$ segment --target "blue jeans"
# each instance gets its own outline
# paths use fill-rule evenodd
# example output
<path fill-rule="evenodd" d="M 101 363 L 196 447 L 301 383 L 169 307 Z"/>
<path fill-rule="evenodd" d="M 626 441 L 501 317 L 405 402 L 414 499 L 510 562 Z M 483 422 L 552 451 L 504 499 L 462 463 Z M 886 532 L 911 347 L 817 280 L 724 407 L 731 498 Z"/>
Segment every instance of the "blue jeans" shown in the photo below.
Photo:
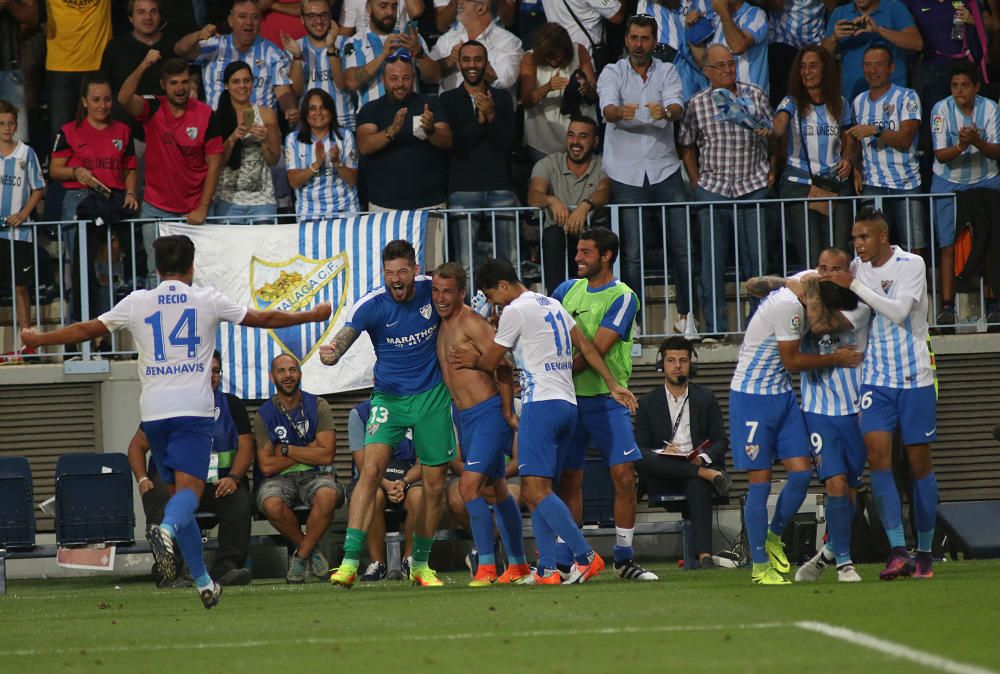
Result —
<path fill-rule="evenodd" d="M 241 205 L 217 199 L 212 205 L 209 212 L 210 217 L 226 218 L 225 224 L 245 225 L 266 224 L 275 224 L 277 209 L 275 204 L 255 205 Z"/>
<path fill-rule="evenodd" d="M 466 214 L 448 213 L 448 238 L 452 250 L 451 259 L 469 269 L 472 261 L 481 262 L 487 257 L 478 253 L 479 244 L 487 243 L 494 258 L 506 260 L 514 265 L 515 271 L 520 267 L 517 259 L 518 221 L 512 213 L 494 216 L 487 212 Z M 514 192 L 508 190 L 489 191 L 457 191 L 449 194 L 448 209 L 511 208 L 519 205 Z M 486 225 L 485 235 L 480 225 Z"/>
<path fill-rule="evenodd" d="M 690 312 L 690 273 L 688 261 L 691 237 L 683 208 L 669 208 L 667 212 L 667 222 L 663 226 L 676 288 L 677 312 L 682 315 Z M 642 237 L 640 233 L 640 211 L 647 219 L 651 212 L 655 219 L 662 210 L 658 208 L 643 209 L 635 208 L 622 208 L 621 213 L 620 228 L 622 281 L 641 296 L 642 290 Z M 647 176 L 642 186 L 633 186 L 611 180 L 613 202 L 617 204 L 655 204 L 684 202 L 687 196 L 679 169 L 660 183 L 650 184 Z"/>
<path fill-rule="evenodd" d="M 908 195 L 920 196 L 922 192 L 919 187 L 907 190 L 863 185 L 861 196 L 896 196 L 900 197 L 883 201 L 876 198 L 874 205 L 885 213 L 890 227 L 890 241 L 896 241 L 907 251 L 926 248 L 928 244 L 925 210 L 927 198 L 916 198 L 906 199 L 901 197 Z M 874 202 L 864 199 L 859 205 L 859 209 Z"/>
<path fill-rule="evenodd" d="M 4 100 L 14 105 L 18 108 L 16 139 L 27 142 L 29 132 L 24 90 L 24 74 L 19 68 L 10 70 L 0 70 L 0 100 Z"/>
<path fill-rule="evenodd" d="M 701 257 L 700 294 L 705 324 L 703 332 L 708 334 L 728 332 L 729 328 L 726 316 L 725 281 L 725 268 L 734 239 L 734 230 L 738 246 L 739 280 L 745 280 L 753 276 L 763 274 L 767 266 L 766 255 L 766 209 L 752 204 L 735 207 L 736 217 L 734 222 L 734 207 L 725 205 L 699 208 L 698 216 L 701 232 Z M 753 202 L 766 198 L 766 187 L 732 199 L 696 186 L 695 195 L 697 201 L 714 201 Z M 751 301 L 751 311 L 756 307 L 757 302 Z"/>

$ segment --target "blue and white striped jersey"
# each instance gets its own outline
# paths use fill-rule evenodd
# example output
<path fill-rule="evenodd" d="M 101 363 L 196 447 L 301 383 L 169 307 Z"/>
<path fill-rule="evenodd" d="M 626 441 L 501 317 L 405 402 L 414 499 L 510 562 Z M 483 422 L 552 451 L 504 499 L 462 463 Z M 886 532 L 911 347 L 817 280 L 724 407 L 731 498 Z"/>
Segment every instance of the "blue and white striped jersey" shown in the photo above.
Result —
<path fill-rule="evenodd" d="M 0 238 L 32 242 L 33 227 L 27 226 L 13 228 L 7 227 L 3 222 L 7 216 L 17 213 L 23 209 L 33 190 L 45 188 L 45 184 L 37 155 L 31 147 L 22 142 L 18 141 L 12 153 L 0 159 Z M 0 273 L 9 273 L 9 269 Z"/>
<path fill-rule="evenodd" d="M 794 293 L 785 287 L 768 295 L 761 303 L 749 322 L 739 353 L 738 360 L 730 388 L 739 392 L 763 395 L 783 394 L 792 390 L 791 379 L 781 360 L 778 342 L 801 340 L 805 321 L 805 309 Z"/>
<path fill-rule="evenodd" d="M 315 47 L 306 35 L 298 40 L 302 51 L 303 85 L 303 94 L 313 88 L 318 88 L 329 94 L 334 100 L 336 107 L 338 126 L 354 131 L 356 124 L 356 108 L 352 92 L 340 89 L 335 85 L 330 68 L 330 60 L 327 54 L 325 43 Z M 342 50 L 349 38 L 342 35 L 337 42 L 337 46 Z"/>
<path fill-rule="evenodd" d="M 232 34 L 215 36 L 199 43 L 200 51 L 193 62 L 202 66 L 202 74 L 205 93 L 205 101 L 214 111 L 218 106 L 219 99 L 224 88 L 223 77 L 226 66 L 235 61 L 244 61 L 250 66 L 254 80 L 250 101 L 273 109 L 277 107 L 277 100 L 273 90 L 275 86 L 290 85 L 288 72 L 289 64 L 287 54 L 269 41 L 258 36 L 248 51 L 241 53 L 233 43 Z"/>
<path fill-rule="evenodd" d="M 710 4 L 703 0 L 680 0 L 679 6 L 675 9 L 671 9 L 664 5 L 652 0 L 640 0 L 637 6 L 637 13 L 653 16 L 656 20 L 659 32 L 657 42 L 663 44 L 668 44 L 678 50 L 685 44 L 686 15 L 693 10 L 706 14 L 710 9 Z"/>
<path fill-rule="evenodd" d="M 769 26 L 770 38 L 770 43 L 782 43 L 800 49 L 808 45 L 820 43 L 824 37 L 826 18 L 826 9 L 822 0 L 792 0 L 789 4 L 787 0 L 780 11 L 772 13 Z"/>
<path fill-rule="evenodd" d="M 331 217 L 360 211 L 356 187 L 350 185 L 340 177 L 332 163 L 327 162 L 320 171 L 300 187 L 296 189 L 296 214 L 303 218 Z M 338 138 L 325 137 L 318 139 L 313 136 L 311 143 L 307 144 L 299 141 L 297 132 L 290 133 L 286 141 L 286 164 L 288 169 L 305 169 L 315 162 L 315 142 L 321 142 L 327 152 L 335 142 L 339 151 L 340 161 L 349 168 L 358 169 L 358 155 L 353 132 L 346 129 L 340 129 Z"/>
<path fill-rule="evenodd" d="M 933 150 L 937 150 L 957 145 L 961 127 L 972 126 L 979 130 L 980 137 L 988 143 L 1000 143 L 1000 114 L 997 103 L 982 96 L 976 96 L 971 118 L 966 116 L 959 108 L 954 98 L 950 96 L 934 104 L 931 123 Z M 999 174 L 996 161 L 985 156 L 976 148 L 970 145 L 955 159 L 947 163 L 942 163 L 935 159 L 933 166 L 934 174 L 953 183 L 966 184 L 973 184 L 995 177 Z"/>
<path fill-rule="evenodd" d="M 871 186 L 904 190 L 914 189 L 920 186 L 919 163 L 917 148 L 919 134 L 915 134 L 910 147 L 904 152 L 888 146 L 872 135 L 861 141 L 863 168 L 863 184 Z M 885 130 L 899 130 L 903 121 L 922 119 L 919 97 L 914 90 L 892 84 L 884 95 L 876 100 L 871 99 L 868 91 L 863 92 L 854 99 L 852 106 L 854 124 L 877 126 Z"/>
<path fill-rule="evenodd" d="M 874 316 L 871 323 L 868 344 L 863 365 L 863 384 L 893 388 L 916 388 L 933 385 L 934 381 L 927 341 L 928 331 L 928 299 L 925 274 L 925 263 L 921 257 L 910 253 L 893 245 L 893 256 L 879 268 L 855 258 L 850 267 L 855 278 L 866 286 L 892 300 L 912 303 L 907 317 L 899 324 L 878 313 L 873 303 Z"/>
<path fill-rule="evenodd" d="M 362 67 L 382 54 L 388 34 L 382 35 L 372 32 L 357 34 L 353 37 L 346 40 L 342 48 L 343 67 L 345 71 L 353 67 Z M 356 109 L 359 110 L 366 104 L 381 97 L 386 93 L 383 81 L 384 63 L 376 76 L 372 78 L 367 89 L 357 92 L 357 102 Z M 421 46 L 425 53 L 430 53 L 429 49 L 421 36 Z M 414 90 L 417 91 L 419 75 L 414 80 Z"/>
<path fill-rule="evenodd" d="M 841 115 L 839 120 L 832 118 L 832 112 L 824 105 L 811 105 L 809 111 L 804 118 L 800 118 L 795 99 L 787 95 L 780 103 L 776 113 L 786 113 L 789 117 L 787 136 L 787 165 L 807 176 L 811 174 L 824 177 L 835 177 L 836 164 L 841 160 L 842 152 L 841 133 L 844 128 L 850 125 L 851 113 L 843 98 Z M 792 173 L 788 178 L 792 182 L 809 183 L 808 177 L 801 177 Z M 806 146 L 802 145 L 805 137 Z"/>
<path fill-rule="evenodd" d="M 803 371 L 800 378 L 801 392 L 801 406 L 803 411 L 828 416 L 841 416 L 855 414 L 860 411 L 860 391 L 862 380 L 862 368 L 832 367 Z M 854 311 L 843 312 L 854 327 L 850 330 L 835 334 L 817 335 L 811 332 L 805 334 L 800 345 L 801 352 L 822 355 L 830 354 L 842 347 L 851 346 L 863 352 L 866 348 L 872 311 L 863 302 Z"/>
<path fill-rule="evenodd" d="M 734 54 L 734 59 L 737 65 L 736 81 L 755 84 L 769 94 L 768 43 L 768 23 L 766 13 L 760 8 L 745 2 L 732 17 L 735 24 L 744 31 L 750 34 L 754 44 L 741 54 Z M 708 17 L 715 30 L 711 43 L 727 44 L 720 16 L 714 12 L 709 12 Z"/>

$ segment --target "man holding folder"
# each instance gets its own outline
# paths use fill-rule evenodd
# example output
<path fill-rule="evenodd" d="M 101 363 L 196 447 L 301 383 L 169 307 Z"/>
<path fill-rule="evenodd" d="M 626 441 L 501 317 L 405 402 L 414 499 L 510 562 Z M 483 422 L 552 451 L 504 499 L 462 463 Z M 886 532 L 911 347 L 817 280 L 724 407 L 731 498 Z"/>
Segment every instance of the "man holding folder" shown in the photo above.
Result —
<path fill-rule="evenodd" d="M 724 421 L 719 403 L 710 389 L 690 382 L 697 369 L 696 356 L 692 343 L 680 335 L 665 339 L 658 350 L 657 369 L 664 374 L 664 387 L 658 387 L 641 397 L 636 415 L 635 437 L 643 458 L 636 465 L 636 470 L 649 491 L 682 490 L 687 497 L 689 513 L 693 526 L 696 551 L 701 569 L 716 568 L 712 558 L 712 491 L 722 496 L 728 495 L 731 481 L 724 471 L 728 444 Z"/>

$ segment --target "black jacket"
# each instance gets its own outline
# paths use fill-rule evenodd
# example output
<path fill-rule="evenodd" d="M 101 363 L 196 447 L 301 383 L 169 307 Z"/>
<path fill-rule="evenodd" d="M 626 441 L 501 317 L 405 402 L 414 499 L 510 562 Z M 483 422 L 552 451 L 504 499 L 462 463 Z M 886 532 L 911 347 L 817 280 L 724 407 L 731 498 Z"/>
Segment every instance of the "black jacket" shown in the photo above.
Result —
<path fill-rule="evenodd" d="M 453 134 L 453 141 L 450 156 L 448 190 L 449 194 L 458 191 L 508 191 L 513 189 L 510 172 L 511 156 L 515 136 L 514 106 L 509 93 L 505 90 L 490 87 L 496 113 L 493 123 L 480 124 L 470 96 L 465 86 L 461 85 L 440 95 L 440 100 Z"/>
<path fill-rule="evenodd" d="M 709 446 L 703 451 L 711 457 L 713 466 L 721 470 L 725 468 L 725 457 L 729 448 L 725 426 L 720 406 L 713 392 L 708 388 L 692 383 L 688 385 L 689 397 L 684 414 L 691 414 L 689 419 L 693 444 L 696 448 L 707 439 L 711 440 Z M 664 385 L 658 385 L 652 390 L 639 398 L 636 416 L 635 437 L 639 447 L 645 449 L 655 449 L 664 446 L 665 442 L 672 439 L 673 420 L 670 415 Z"/>

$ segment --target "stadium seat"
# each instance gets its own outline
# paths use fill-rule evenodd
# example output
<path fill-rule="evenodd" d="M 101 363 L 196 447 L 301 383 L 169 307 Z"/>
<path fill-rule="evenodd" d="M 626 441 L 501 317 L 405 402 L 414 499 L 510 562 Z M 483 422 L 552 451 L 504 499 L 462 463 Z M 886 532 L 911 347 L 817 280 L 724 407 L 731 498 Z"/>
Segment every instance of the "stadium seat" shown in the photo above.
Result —
<path fill-rule="evenodd" d="M 61 455 L 56 467 L 56 539 L 59 546 L 84 545 L 94 543 L 134 544 L 134 516 L 132 478 L 126 455 L 118 453 L 80 453 Z"/>
<path fill-rule="evenodd" d="M 614 528 L 614 503 L 615 499 L 614 486 L 608 469 L 600 457 L 588 457 L 585 464 L 582 489 L 583 495 L 583 525 L 596 525 L 602 528 Z"/>
<path fill-rule="evenodd" d="M 994 525 L 1000 517 L 1000 500 L 987 501 L 957 502 L 942 503 L 938 504 L 938 520 L 945 530 L 954 541 L 967 559 L 1000 558 L 1000 530 Z"/>
<path fill-rule="evenodd" d="M 34 514 L 32 477 L 29 462 L 24 456 L 0 456 L 0 549 L 31 549 L 34 545 L 36 528 Z"/>

